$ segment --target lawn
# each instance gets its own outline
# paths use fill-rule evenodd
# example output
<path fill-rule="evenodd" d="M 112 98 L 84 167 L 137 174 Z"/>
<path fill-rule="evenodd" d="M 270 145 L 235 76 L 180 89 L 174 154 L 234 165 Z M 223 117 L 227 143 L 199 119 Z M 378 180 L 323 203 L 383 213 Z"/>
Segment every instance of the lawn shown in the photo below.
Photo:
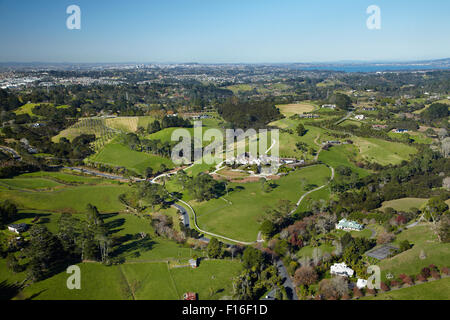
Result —
<path fill-rule="evenodd" d="M 385 259 L 378 263 L 382 271 L 383 276 L 382 279 L 386 279 L 384 277 L 388 272 L 397 276 L 402 273 L 405 273 L 409 275 L 418 273 L 424 267 L 434 264 L 439 267 L 446 266 L 450 266 L 450 243 L 439 243 L 435 235 L 427 224 L 427 226 L 417 226 L 406 230 L 399 234 L 393 244 L 398 246 L 399 242 L 406 239 L 413 244 L 412 248 L 397 255 L 391 258 Z M 419 257 L 422 249 L 427 257 L 424 259 L 420 259 Z"/>
<path fill-rule="evenodd" d="M 368 162 L 376 162 L 382 165 L 396 164 L 400 164 L 404 160 L 409 160 L 411 156 L 417 152 L 417 149 L 411 146 L 404 144 L 396 142 L 392 142 L 374 138 L 367 138 L 353 137 L 352 139 L 357 147 L 359 148 L 361 156 Z"/>
<path fill-rule="evenodd" d="M 340 145 L 338 146 L 334 146 L 328 150 L 322 150 L 319 156 L 319 160 L 335 168 L 339 166 L 344 166 L 349 167 L 352 171 L 357 173 L 360 177 L 364 177 L 370 174 L 368 170 L 358 167 L 350 160 L 357 159 L 358 155 L 358 149 L 353 145 Z"/>
<path fill-rule="evenodd" d="M 286 104 L 280 105 L 275 106 L 281 110 L 279 111 L 283 114 L 287 117 L 288 117 L 295 114 L 300 114 L 312 112 L 316 107 L 316 106 L 310 103 L 303 102 L 305 103 Z"/>
<path fill-rule="evenodd" d="M 188 267 L 180 268 L 169 268 L 168 264 L 163 262 L 147 263 L 130 263 L 113 266 L 106 266 L 96 263 L 84 263 L 78 264 L 81 271 L 81 290 L 69 290 L 66 285 L 68 274 L 64 271 L 48 279 L 31 285 L 17 295 L 15 299 L 62 300 L 128 300 L 132 299 L 141 300 L 180 300 L 184 292 L 196 292 L 200 300 L 219 299 L 225 296 L 232 296 L 232 279 L 242 270 L 239 262 L 213 260 L 215 261 L 202 261 L 197 269 L 192 269 Z M 130 288 L 134 288 L 134 294 L 131 294 Z M 9 281 L 13 280 L 8 277 Z"/>
<path fill-rule="evenodd" d="M 118 201 L 118 196 L 129 191 L 129 187 L 125 185 L 112 185 L 76 186 L 65 187 L 56 191 L 42 191 L 34 192 L 16 191 L 0 190 L 0 199 L 4 200 L 8 199 L 14 201 L 20 208 L 27 209 L 34 209 L 47 211 L 66 212 L 71 213 L 84 212 L 88 203 L 95 205 L 102 212 L 117 212 L 122 211 L 125 207 Z"/>
<path fill-rule="evenodd" d="M 377 296 L 367 297 L 362 298 L 362 300 L 448 300 L 450 296 L 450 278 L 447 277 L 439 280 L 428 282 L 410 287 L 403 288 L 398 290 L 377 294 Z"/>
<path fill-rule="evenodd" d="M 216 199 L 200 203 L 193 201 L 190 202 L 198 216 L 198 223 L 201 229 L 241 241 L 255 241 L 259 230 L 259 220 L 263 215 L 265 207 L 275 207 L 280 199 L 290 200 L 295 204 L 304 192 L 304 187 L 308 184 L 324 185 L 330 176 L 330 169 L 323 165 L 304 168 L 293 172 L 286 176 L 273 182 L 278 186 L 272 191 L 268 193 L 263 192 L 259 182 L 251 183 L 230 183 L 229 188 L 243 187 L 243 190 L 235 190 L 225 197 L 229 202 L 220 199 Z"/>
<path fill-rule="evenodd" d="M 89 158 L 90 161 L 101 163 L 115 167 L 123 167 L 142 175 L 147 167 L 152 167 L 155 171 L 160 169 L 161 164 L 165 164 L 169 168 L 173 168 L 173 164 L 171 160 L 163 157 L 142 152 L 134 151 L 124 145 L 115 142 L 111 142 L 103 147 L 98 153 Z"/>
<path fill-rule="evenodd" d="M 50 103 L 28 103 L 15 110 L 14 112 L 18 115 L 23 114 L 27 114 L 31 116 L 35 116 L 34 115 L 32 112 L 33 108 L 37 106 L 38 105 L 54 105 Z"/>
<path fill-rule="evenodd" d="M 428 200 L 429 199 L 415 198 L 402 198 L 400 199 L 399 199 L 388 201 L 383 202 L 381 209 L 384 210 L 384 209 L 389 207 L 394 209 L 398 211 L 406 211 L 406 212 L 411 210 L 411 208 L 416 208 L 420 209 Z"/>

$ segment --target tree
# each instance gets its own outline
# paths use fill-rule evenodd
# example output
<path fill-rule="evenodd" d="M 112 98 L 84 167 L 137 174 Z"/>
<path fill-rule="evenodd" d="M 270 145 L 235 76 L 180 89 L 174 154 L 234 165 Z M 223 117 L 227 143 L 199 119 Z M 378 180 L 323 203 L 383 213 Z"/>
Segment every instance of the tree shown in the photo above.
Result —
<path fill-rule="evenodd" d="M 404 239 L 406 240 L 401 241 L 399 247 L 400 251 L 402 252 L 408 250 L 412 247 L 408 240 Z"/>
<path fill-rule="evenodd" d="M 271 238 L 274 233 L 276 232 L 276 228 L 272 221 L 269 220 L 265 220 L 261 225 L 260 229 L 263 235 L 267 238 Z"/>
<path fill-rule="evenodd" d="M 65 256 L 63 248 L 58 238 L 51 233 L 45 226 L 39 225 L 33 225 L 30 229 L 30 237 L 29 246 L 27 249 L 27 256 L 30 260 L 29 267 L 30 276 L 33 281 L 41 280 L 50 275 L 54 272 Z"/>
<path fill-rule="evenodd" d="M 318 278 L 318 277 L 317 273 L 313 267 L 309 266 L 303 266 L 296 270 L 294 277 L 294 282 L 297 286 L 304 285 L 308 286 L 313 284 L 317 282 Z"/>
<path fill-rule="evenodd" d="M 223 254 L 223 252 L 222 243 L 215 238 L 212 238 L 209 243 L 207 249 L 207 253 L 209 258 L 221 258 Z"/>
<path fill-rule="evenodd" d="M 8 200 L 3 201 L 5 202 L 0 203 L 0 228 L 3 228 L 5 224 L 9 223 L 10 221 L 14 221 L 17 217 L 18 210 L 15 204 Z"/>
<path fill-rule="evenodd" d="M 161 130 L 161 126 L 159 121 L 157 120 L 155 120 L 155 121 L 149 124 L 147 130 L 149 134 L 155 133 Z"/>
<path fill-rule="evenodd" d="M 299 136 L 303 136 L 305 135 L 307 131 L 302 123 L 299 123 L 296 128 L 296 131 Z"/>
<path fill-rule="evenodd" d="M 262 266 L 264 262 L 264 258 L 263 253 L 259 250 L 255 248 L 249 246 L 244 250 L 242 258 L 244 268 L 249 269 L 253 268 L 257 271 L 261 265 Z"/>
<path fill-rule="evenodd" d="M 144 174 L 146 179 L 150 178 L 153 174 L 153 168 L 149 167 L 148 167 L 145 169 L 145 173 Z"/>

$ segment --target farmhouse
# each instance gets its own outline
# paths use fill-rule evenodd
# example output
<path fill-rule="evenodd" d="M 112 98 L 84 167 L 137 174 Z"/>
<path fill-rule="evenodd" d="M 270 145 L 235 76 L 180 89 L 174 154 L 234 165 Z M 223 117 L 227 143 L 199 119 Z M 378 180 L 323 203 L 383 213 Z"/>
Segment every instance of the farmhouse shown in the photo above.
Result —
<path fill-rule="evenodd" d="M 354 270 L 353 270 L 346 265 L 345 262 L 341 262 L 343 263 L 337 263 L 333 264 L 330 268 L 330 273 L 333 275 L 337 275 L 341 276 L 352 277 L 354 273 Z"/>
<path fill-rule="evenodd" d="M 343 230 L 361 231 L 363 228 L 364 227 L 360 224 L 354 221 L 349 221 L 345 219 L 341 219 L 337 225 L 336 223 L 336 229 Z"/>
<path fill-rule="evenodd" d="M 325 104 L 321 106 L 322 108 L 329 109 L 334 109 L 332 110 L 336 109 L 336 105 L 334 104 Z"/>
<path fill-rule="evenodd" d="M 191 259 L 190 258 L 189 263 L 192 268 L 197 268 L 198 266 L 198 264 L 197 259 Z"/>
<path fill-rule="evenodd" d="M 363 115 L 356 115 L 355 118 L 357 120 L 364 120 L 365 118 L 365 116 Z"/>
<path fill-rule="evenodd" d="M 20 223 L 22 224 L 13 224 L 9 226 L 8 225 L 8 230 L 9 230 L 18 234 L 19 234 L 26 231 L 28 229 L 28 225 L 24 223 Z"/>
<path fill-rule="evenodd" d="M 406 129 L 393 129 L 393 132 L 396 133 L 406 133 L 409 131 Z"/>

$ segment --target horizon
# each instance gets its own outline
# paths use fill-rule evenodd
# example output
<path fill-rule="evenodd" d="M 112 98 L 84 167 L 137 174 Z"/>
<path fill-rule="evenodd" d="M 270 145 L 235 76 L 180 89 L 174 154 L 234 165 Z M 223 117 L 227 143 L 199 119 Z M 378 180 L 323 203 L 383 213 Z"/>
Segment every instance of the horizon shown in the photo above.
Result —
<path fill-rule="evenodd" d="M 450 8 L 449 1 L 437 0 L 426 3 L 402 0 L 396 1 L 379 0 L 375 3 L 380 9 L 380 29 L 370 31 L 366 23 L 371 15 L 366 12 L 374 1 L 361 0 L 356 3 L 323 0 L 313 3 L 307 3 L 291 0 L 280 1 L 270 0 L 249 0 L 244 3 L 235 0 L 216 2 L 197 0 L 186 1 L 176 0 L 167 3 L 160 1 L 134 1 L 130 3 L 115 1 L 64 0 L 56 2 L 49 0 L 27 3 L 10 0 L 2 0 L 0 4 L 0 26 L 5 32 L 0 59 L 1 63 L 45 63 L 86 64 L 90 63 L 183 64 L 189 63 L 208 64 L 274 64 L 360 62 L 410 62 L 449 59 L 450 43 L 445 40 L 450 32 L 450 26 L 446 14 Z M 72 16 L 66 12 L 72 4 L 80 7 L 80 30 L 68 30 L 67 21 Z"/>

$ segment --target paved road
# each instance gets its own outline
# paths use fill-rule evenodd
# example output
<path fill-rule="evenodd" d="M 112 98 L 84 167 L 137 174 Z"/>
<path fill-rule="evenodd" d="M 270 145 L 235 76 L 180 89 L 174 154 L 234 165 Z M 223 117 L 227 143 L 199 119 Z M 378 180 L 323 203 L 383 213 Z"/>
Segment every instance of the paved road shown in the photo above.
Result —
<path fill-rule="evenodd" d="M 282 285 L 283 285 L 290 300 L 298 300 L 298 297 L 295 290 L 295 287 L 282 261 L 278 260 L 277 262 L 277 266 L 278 270 L 283 282 Z"/>
<path fill-rule="evenodd" d="M 172 207 L 176 208 L 179 211 L 182 218 L 183 223 L 185 227 L 190 228 L 189 215 L 187 211 L 184 207 L 177 204 L 173 204 Z"/>

